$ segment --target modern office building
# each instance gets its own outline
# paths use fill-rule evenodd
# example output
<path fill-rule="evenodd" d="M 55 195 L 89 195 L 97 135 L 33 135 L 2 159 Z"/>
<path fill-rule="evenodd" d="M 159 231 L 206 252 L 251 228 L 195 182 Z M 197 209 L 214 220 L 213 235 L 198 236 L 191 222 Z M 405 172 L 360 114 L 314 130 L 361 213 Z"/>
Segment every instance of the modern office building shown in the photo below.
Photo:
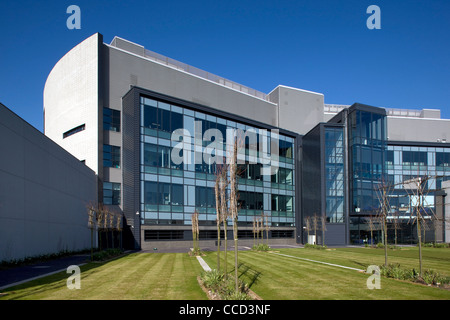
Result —
<path fill-rule="evenodd" d="M 326 217 L 325 243 L 340 245 L 360 242 L 367 234 L 366 219 L 373 215 L 378 205 L 375 188 L 384 178 L 399 182 L 404 177 L 424 173 L 443 176 L 435 181 L 437 187 L 450 173 L 448 169 L 450 150 L 450 120 L 441 119 L 439 110 L 393 110 L 357 104 L 350 106 L 325 104 L 323 94 L 280 85 L 266 94 L 150 51 L 139 45 L 117 37 L 109 44 L 103 43 L 103 36 L 97 33 L 73 48 L 55 66 L 48 77 L 44 91 L 45 134 L 95 171 L 102 182 L 99 191 L 103 204 L 121 208 L 130 234 L 128 246 L 144 249 L 183 245 L 192 240 L 191 215 L 198 211 L 200 220 L 200 238 L 205 245 L 214 245 L 217 238 L 214 189 L 218 161 L 226 156 L 231 139 L 228 132 L 235 132 L 245 142 L 240 154 L 239 197 L 239 236 L 243 243 L 251 244 L 253 218 L 262 214 L 268 216 L 270 243 L 305 243 L 309 232 L 305 228 L 305 218 L 316 215 Z"/>
<path fill-rule="evenodd" d="M 58 253 L 62 251 L 76 251 L 89 249 L 91 245 L 91 234 L 88 228 L 87 206 L 97 204 L 97 177 L 94 172 L 69 153 L 0 103 L 0 147 L 1 151 L 0 162 L 0 261 L 20 260 L 25 258 L 48 254 Z"/>

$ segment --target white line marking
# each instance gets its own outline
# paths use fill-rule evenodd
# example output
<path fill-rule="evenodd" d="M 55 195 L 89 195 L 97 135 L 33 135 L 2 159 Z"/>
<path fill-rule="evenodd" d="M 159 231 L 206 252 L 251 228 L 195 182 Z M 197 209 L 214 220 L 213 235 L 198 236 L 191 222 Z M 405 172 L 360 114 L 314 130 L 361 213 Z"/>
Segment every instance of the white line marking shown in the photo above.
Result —
<path fill-rule="evenodd" d="M 197 259 L 202 267 L 205 271 L 211 271 L 211 269 L 208 265 L 200 256 L 196 256 Z"/>
<path fill-rule="evenodd" d="M 288 255 L 279 253 L 271 252 L 270 253 L 279 255 L 296 259 L 312 262 L 323 264 L 336 267 L 353 270 L 360 272 L 365 272 L 365 270 L 349 267 L 335 264 L 319 261 L 310 259 L 293 256 Z"/>

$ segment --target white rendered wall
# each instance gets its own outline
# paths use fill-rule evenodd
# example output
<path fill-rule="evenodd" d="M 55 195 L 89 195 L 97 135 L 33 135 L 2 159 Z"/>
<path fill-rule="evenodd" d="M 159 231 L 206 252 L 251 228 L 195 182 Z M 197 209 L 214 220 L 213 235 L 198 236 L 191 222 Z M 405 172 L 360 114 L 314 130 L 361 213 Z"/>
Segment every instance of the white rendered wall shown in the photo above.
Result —
<path fill-rule="evenodd" d="M 88 222 L 87 205 L 97 203 L 97 179 L 94 172 L 8 109 L 0 105 L 0 181 L 0 261 L 7 261 L 45 254 L 55 253 L 65 250 L 73 251 L 91 248 L 91 238 Z"/>
<path fill-rule="evenodd" d="M 54 66 L 47 79 L 44 90 L 44 130 L 45 134 L 80 160 L 85 160 L 87 166 L 98 174 L 99 168 L 98 160 L 99 148 L 99 124 L 99 47 L 101 39 L 100 34 L 95 34 L 82 42 L 70 51 Z M 63 139 L 63 133 L 85 123 L 85 130 Z"/>

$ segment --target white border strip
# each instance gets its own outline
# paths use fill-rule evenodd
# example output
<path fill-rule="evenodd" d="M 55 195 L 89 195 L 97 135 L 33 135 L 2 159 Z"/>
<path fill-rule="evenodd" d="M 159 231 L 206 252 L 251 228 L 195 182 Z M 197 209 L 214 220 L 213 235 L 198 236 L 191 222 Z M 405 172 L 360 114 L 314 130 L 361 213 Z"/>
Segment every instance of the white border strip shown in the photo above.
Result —
<path fill-rule="evenodd" d="M 208 265 L 200 256 L 196 256 L 197 259 L 204 270 L 205 271 L 210 272 L 208 271 L 212 271 L 210 267 Z"/>
<path fill-rule="evenodd" d="M 304 258 L 293 256 L 288 255 L 279 253 L 271 252 L 270 253 L 279 255 L 291 258 L 307 261 L 317 263 L 323 264 L 331 266 L 336 267 L 353 270 L 360 272 L 365 272 L 365 270 L 349 267 L 344 266 L 330 263 L 320 261 Z"/>

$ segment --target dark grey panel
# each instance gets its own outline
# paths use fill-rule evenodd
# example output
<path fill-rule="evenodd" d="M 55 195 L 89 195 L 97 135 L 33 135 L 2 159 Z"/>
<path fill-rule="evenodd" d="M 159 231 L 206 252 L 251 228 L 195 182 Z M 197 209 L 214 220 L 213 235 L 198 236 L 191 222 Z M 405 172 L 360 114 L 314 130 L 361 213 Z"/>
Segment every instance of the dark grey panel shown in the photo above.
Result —
<path fill-rule="evenodd" d="M 122 193 L 123 197 L 122 202 L 123 210 L 129 230 L 125 233 L 132 235 L 132 239 L 126 239 L 133 242 L 134 249 L 140 248 L 140 219 L 138 213 L 140 210 L 140 185 L 139 181 L 140 175 L 139 161 L 140 157 L 140 131 L 139 95 L 136 91 L 131 91 L 122 98 L 122 113 L 123 135 L 122 155 L 123 167 L 123 178 Z"/>

